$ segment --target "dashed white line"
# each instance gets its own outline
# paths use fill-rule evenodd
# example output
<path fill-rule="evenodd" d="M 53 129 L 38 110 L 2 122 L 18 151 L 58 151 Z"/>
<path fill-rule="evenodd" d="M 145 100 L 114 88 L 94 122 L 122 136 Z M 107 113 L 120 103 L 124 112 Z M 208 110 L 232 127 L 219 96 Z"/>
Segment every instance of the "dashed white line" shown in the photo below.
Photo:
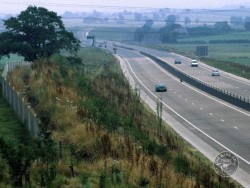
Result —
<path fill-rule="evenodd" d="M 163 102 L 161 103 L 174 113 L 190 125 L 207 137 L 216 143 L 221 146 L 225 149 L 229 151 L 245 162 L 249 165 L 250 165 L 250 161 L 249 161 L 242 157 L 238 154 L 233 151 L 218 141 L 211 136 L 206 133 L 182 116 L 177 112 L 165 103 Z M 131 71 L 135 77 L 146 90 L 155 98 L 157 98 L 157 96 L 146 87 L 138 77 L 133 70 L 127 59 L 125 59 Z M 231 106 L 219 101 L 214 98 L 204 94 L 205 93 L 199 92 L 200 93 L 218 102 L 238 111 L 239 112 L 244 113 L 246 115 L 250 116 L 250 114 L 248 114 Z M 178 80 L 172 76 L 175 80 Z M 192 89 L 194 90 L 198 92 L 198 90 Z"/>
<path fill-rule="evenodd" d="M 210 112 L 209 115 L 213 116 L 212 112 L 211 114 Z"/>
<path fill-rule="evenodd" d="M 234 128 L 238 130 L 238 127 L 234 126 Z"/>
<path fill-rule="evenodd" d="M 222 119 L 220 120 L 223 122 L 226 120 Z"/>
<path fill-rule="evenodd" d="M 201 110 L 203 110 L 202 106 L 200 109 Z"/>

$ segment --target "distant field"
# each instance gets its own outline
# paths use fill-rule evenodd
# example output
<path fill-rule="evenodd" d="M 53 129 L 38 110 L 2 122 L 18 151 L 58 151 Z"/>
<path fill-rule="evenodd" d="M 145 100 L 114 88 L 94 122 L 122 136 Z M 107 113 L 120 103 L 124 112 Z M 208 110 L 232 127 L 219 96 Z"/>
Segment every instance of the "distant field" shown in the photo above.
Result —
<path fill-rule="evenodd" d="M 91 35 L 95 35 L 97 38 L 102 39 L 109 40 L 124 41 L 129 41 L 133 40 L 134 34 L 134 32 L 136 28 L 130 27 L 112 27 L 104 27 L 100 28 L 95 28 L 91 33 Z"/>
<path fill-rule="evenodd" d="M 225 61 L 228 61 L 245 65 L 250 66 L 250 44 L 243 44 L 236 43 L 234 44 L 208 44 L 208 57 L 213 59 Z M 163 48 L 172 49 L 178 52 L 178 51 L 185 54 L 193 56 L 196 52 L 196 46 L 198 46 L 201 44 L 168 44 L 166 45 L 161 45 L 165 47 Z"/>
<path fill-rule="evenodd" d="M 177 50 L 177 51 L 188 54 L 189 56 L 196 53 L 196 48 L 197 46 L 206 45 L 208 46 L 208 57 L 213 59 L 225 61 L 228 61 L 245 65 L 250 66 L 250 43 L 226 43 L 212 44 L 208 42 L 214 40 L 249 40 L 250 38 L 250 32 L 234 32 L 234 33 L 223 35 L 204 37 L 199 37 L 184 39 L 178 40 L 178 42 L 190 42 L 188 43 L 194 42 L 194 43 L 192 44 L 163 44 L 162 47 L 169 49 Z M 195 42 L 196 41 L 205 41 L 209 43 L 206 44 L 201 44 L 195 43 Z"/>
<path fill-rule="evenodd" d="M 245 32 L 247 31 L 242 32 L 244 31 L 240 32 L 232 32 L 228 34 L 220 35 L 209 36 L 201 37 L 195 37 L 191 38 L 179 39 L 178 42 L 185 42 L 200 41 L 204 41 L 208 42 L 212 40 L 249 40 L 250 38 L 250 33 L 249 31 Z"/>

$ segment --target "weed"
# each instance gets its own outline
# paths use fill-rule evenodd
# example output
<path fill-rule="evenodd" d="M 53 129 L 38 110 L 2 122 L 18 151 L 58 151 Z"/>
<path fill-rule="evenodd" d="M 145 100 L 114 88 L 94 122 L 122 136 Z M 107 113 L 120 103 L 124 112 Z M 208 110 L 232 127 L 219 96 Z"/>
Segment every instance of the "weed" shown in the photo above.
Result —
<path fill-rule="evenodd" d="M 161 108 L 159 103 L 158 115 L 153 113 L 141 102 L 139 91 L 131 91 L 128 83 L 123 77 L 116 61 L 111 55 L 98 49 L 90 48 L 82 51 L 79 55 L 82 59 L 83 66 L 68 61 L 66 57 L 54 56 L 47 61 L 42 61 L 41 64 L 32 66 L 29 78 L 25 79 L 30 85 L 29 91 L 24 93 L 35 98 L 38 102 L 34 107 L 41 120 L 41 127 L 45 130 L 43 135 L 44 139 L 39 148 L 43 148 L 39 158 L 43 165 L 33 164 L 33 170 L 44 172 L 42 184 L 48 180 L 50 184 L 54 183 L 72 185 L 72 181 L 77 185 L 86 183 L 86 179 L 96 187 L 101 182 L 110 185 L 114 173 L 120 174 L 118 179 L 116 176 L 115 183 L 122 182 L 127 185 L 158 187 L 174 187 L 178 184 L 183 187 L 189 180 L 189 173 L 198 174 L 206 170 L 199 168 L 201 161 L 194 155 L 190 157 L 189 146 L 161 120 Z M 206 180 L 213 181 L 205 172 L 201 179 L 194 175 L 192 181 L 204 187 Z M 56 165 L 56 174 L 63 177 L 54 177 L 49 169 L 52 165 Z M 58 161 L 58 143 L 60 141 L 62 154 Z M 208 172 L 218 177 L 208 164 Z M 89 174 L 85 179 L 80 176 L 85 173 Z M 23 74 L 14 72 L 11 77 Z M 104 63 L 108 64 L 108 69 L 103 68 Z M 215 177 L 213 183 L 220 182 Z M 40 182 L 42 178 L 33 178 Z M 24 80 L 19 85 L 25 85 Z M 45 89 L 39 92 L 39 87 Z M 159 126 L 162 127 L 159 134 Z M 74 177 L 69 180 L 73 173 Z"/>

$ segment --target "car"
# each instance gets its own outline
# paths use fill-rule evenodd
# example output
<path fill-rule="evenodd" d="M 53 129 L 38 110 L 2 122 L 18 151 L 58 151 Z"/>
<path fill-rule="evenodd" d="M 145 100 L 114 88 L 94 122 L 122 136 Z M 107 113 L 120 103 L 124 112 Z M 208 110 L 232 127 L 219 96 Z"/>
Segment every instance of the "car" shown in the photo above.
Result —
<path fill-rule="evenodd" d="M 167 87 L 166 84 L 162 83 L 158 83 L 156 86 L 155 91 L 158 92 L 163 92 L 167 91 Z"/>
<path fill-rule="evenodd" d="M 198 61 L 196 60 L 191 60 L 191 67 L 198 67 Z"/>
<path fill-rule="evenodd" d="M 220 74 L 219 70 L 212 70 L 212 76 L 220 76 Z"/>
<path fill-rule="evenodd" d="M 175 62 L 173 63 L 177 64 L 181 64 L 181 60 L 179 59 L 175 59 Z"/>

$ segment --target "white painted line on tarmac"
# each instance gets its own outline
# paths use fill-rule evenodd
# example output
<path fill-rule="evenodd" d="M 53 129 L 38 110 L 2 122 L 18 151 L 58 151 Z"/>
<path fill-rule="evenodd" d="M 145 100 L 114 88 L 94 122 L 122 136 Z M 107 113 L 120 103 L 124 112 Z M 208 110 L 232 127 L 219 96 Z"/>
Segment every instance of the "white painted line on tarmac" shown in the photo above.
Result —
<path fill-rule="evenodd" d="M 201 94 L 202 95 L 207 97 L 215 101 L 224 105 L 241 113 L 250 117 L 250 114 L 246 112 L 242 111 L 242 110 L 230 105 L 231 104 L 226 103 L 215 98 L 193 87 L 188 84 L 182 82 L 182 84 L 191 89 Z M 151 59 L 145 56 L 145 58 L 147 58 L 149 60 L 162 71 L 166 74 L 173 78 L 175 80 L 179 82 L 179 79 L 178 79 L 174 76 L 167 72 L 167 71 L 157 64 Z M 140 55 L 142 54 L 137 53 Z"/>
<path fill-rule="evenodd" d="M 225 77 L 238 82 L 248 85 L 250 85 L 250 83 L 245 82 L 240 80 L 224 74 L 223 73 L 223 77 Z M 206 70 L 210 70 L 210 69 L 204 66 L 202 66 L 200 67 Z"/>
<path fill-rule="evenodd" d="M 245 159 L 230 149 L 219 142 L 196 126 L 189 121 L 165 103 L 166 102 L 161 101 L 164 106 L 166 107 L 190 125 L 197 130 L 216 143 L 222 147 L 235 155 L 243 161 L 249 165 L 250 165 L 250 162 Z M 131 71 L 135 77 L 146 90 L 156 99 L 158 99 L 158 98 L 151 90 L 147 88 L 137 76 L 130 65 L 127 59 L 124 58 L 126 61 Z M 213 98 L 211 97 L 210 97 L 208 98 Z M 176 77 L 175 79 L 177 80 Z M 221 103 L 223 104 L 222 101 Z"/>

